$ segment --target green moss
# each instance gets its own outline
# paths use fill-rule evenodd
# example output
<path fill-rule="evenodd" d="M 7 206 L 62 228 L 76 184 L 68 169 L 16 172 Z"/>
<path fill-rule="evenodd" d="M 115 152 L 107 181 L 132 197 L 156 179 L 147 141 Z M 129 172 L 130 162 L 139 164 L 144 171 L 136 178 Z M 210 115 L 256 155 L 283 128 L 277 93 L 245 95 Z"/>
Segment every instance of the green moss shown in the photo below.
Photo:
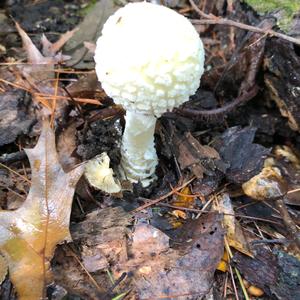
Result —
<path fill-rule="evenodd" d="M 244 0 L 244 2 L 251 6 L 253 9 L 259 13 L 268 13 L 276 11 L 282 11 L 283 15 L 278 21 L 278 25 L 282 30 L 287 31 L 289 28 L 293 19 L 294 15 L 300 11 L 300 1 L 296 0 Z"/>
<path fill-rule="evenodd" d="M 85 16 L 90 12 L 88 11 L 92 10 L 97 2 L 97 0 L 90 0 L 87 6 L 86 6 L 82 9 L 81 9 L 80 14 L 81 16 Z"/>

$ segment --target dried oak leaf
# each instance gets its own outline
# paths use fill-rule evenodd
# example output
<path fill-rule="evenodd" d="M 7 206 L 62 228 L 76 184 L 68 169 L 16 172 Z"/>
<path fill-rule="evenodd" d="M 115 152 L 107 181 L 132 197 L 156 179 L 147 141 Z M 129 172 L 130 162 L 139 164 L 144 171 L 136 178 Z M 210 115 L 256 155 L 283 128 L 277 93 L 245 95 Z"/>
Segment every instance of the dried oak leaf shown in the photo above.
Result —
<path fill-rule="evenodd" d="M 55 248 L 57 244 L 65 240 L 70 240 L 69 223 L 71 209 L 71 205 L 76 184 L 83 172 L 83 166 L 78 167 L 66 174 L 59 163 L 55 145 L 55 136 L 47 121 L 44 121 L 41 135 L 36 146 L 32 149 L 26 149 L 26 154 L 28 155 L 32 171 L 32 183 L 30 191 L 26 200 L 20 208 L 14 211 L 0 211 L 0 251 L 6 259 L 9 268 L 10 278 L 16 288 L 19 295 L 19 299 L 33 300 L 43 298 L 46 286 L 49 282 L 51 278 L 50 263 Z"/>

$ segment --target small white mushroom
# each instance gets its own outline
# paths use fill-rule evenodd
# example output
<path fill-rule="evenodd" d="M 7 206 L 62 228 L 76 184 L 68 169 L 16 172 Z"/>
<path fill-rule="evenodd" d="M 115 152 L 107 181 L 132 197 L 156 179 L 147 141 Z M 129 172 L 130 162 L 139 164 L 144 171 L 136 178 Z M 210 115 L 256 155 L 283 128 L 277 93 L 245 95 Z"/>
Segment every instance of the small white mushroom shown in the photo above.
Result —
<path fill-rule="evenodd" d="M 126 124 L 122 142 L 121 151 L 122 155 L 121 164 L 124 174 L 131 182 L 140 182 L 146 187 L 155 177 L 155 170 L 158 160 L 154 144 L 154 133 L 156 121 L 164 112 L 169 111 L 185 102 L 194 94 L 198 87 L 204 70 L 204 51 L 202 42 L 193 26 L 187 18 L 166 7 L 144 2 L 131 3 L 120 9 L 108 19 L 97 42 L 95 54 L 96 72 L 104 90 L 118 104 L 122 105 L 126 111 Z"/>

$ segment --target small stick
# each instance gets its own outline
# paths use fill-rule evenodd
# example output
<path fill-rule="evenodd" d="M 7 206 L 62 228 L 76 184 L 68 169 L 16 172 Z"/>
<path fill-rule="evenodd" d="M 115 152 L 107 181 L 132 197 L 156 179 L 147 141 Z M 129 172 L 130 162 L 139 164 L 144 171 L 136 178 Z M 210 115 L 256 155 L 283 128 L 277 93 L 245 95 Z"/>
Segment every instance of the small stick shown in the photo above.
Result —
<path fill-rule="evenodd" d="M 233 271 L 231 266 L 229 263 L 229 267 L 231 278 L 232 283 L 235 295 L 236 300 L 239 300 L 239 298 L 236 285 L 233 274 Z"/>
<path fill-rule="evenodd" d="M 160 206 L 172 208 L 185 211 L 197 213 L 211 213 L 211 211 L 208 211 L 204 209 L 206 208 L 199 209 L 182 207 L 173 205 L 166 203 L 158 203 L 158 206 Z M 282 223 L 274 221 L 268 219 L 256 217 L 248 216 L 237 214 L 222 213 L 225 215 L 234 216 L 240 218 L 248 219 L 251 220 L 255 220 L 269 223 L 279 225 Z"/>
<path fill-rule="evenodd" d="M 278 210 L 279 211 L 287 230 L 295 241 L 295 242 L 300 250 L 300 236 L 299 231 L 295 223 L 291 217 L 288 211 L 284 201 L 283 198 L 280 198 L 274 201 Z"/>
<path fill-rule="evenodd" d="M 68 249 L 70 252 L 72 256 L 77 262 L 81 267 L 85 273 L 86 273 L 89 278 L 91 282 L 97 290 L 98 292 L 103 293 L 104 291 L 98 284 L 96 280 L 94 278 L 86 268 L 82 262 L 80 260 L 76 254 L 73 250 L 69 245 L 64 245 L 65 249 Z"/>
<path fill-rule="evenodd" d="M 15 171 L 9 167 L 5 165 L 0 162 L 0 167 L 6 168 L 8 170 L 16 175 L 20 177 L 27 182 L 31 184 L 31 181 L 29 179 Z"/>
<path fill-rule="evenodd" d="M 231 102 L 221 107 L 215 109 L 203 110 L 199 110 L 188 108 L 180 108 L 174 109 L 175 114 L 176 112 L 183 116 L 194 118 L 207 118 L 216 117 L 227 114 L 228 113 L 235 109 L 239 104 L 244 103 L 252 99 L 258 92 L 258 88 L 259 87 L 255 86 L 253 88 L 248 91 L 243 93 L 234 100 Z"/>
<path fill-rule="evenodd" d="M 158 203 L 162 201 L 170 196 L 174 194 L 174 191 L 178 191 L 185 187 L 186 186 L 190 183 L 196 178 L 194 177 L 192 177 L 192 178 L 180 186 L 173 189 L 173 190 L 166 194 L 154 200 L 152 200 L 145 204 L 139 207 L 134 210 L 133 211 L 133 212 L 137 212 L 149 207 Z"/>
<path fill-rule="evenodd" d="M 207 25 L 212 24 L 232 26 L 242 29 L 258 33 L 264 34 L 268 34 L 269 36 L 273 36 L 286 40 L 295 44 L 300 45 L 300 39 L 297 39 L 281 33 L 279 33 L 273 30 L 266 30 L 253 26 L 242 23 L 228 19 L 224 18 L 218 17 L 212 14 L 207 14 L 200 10 L 197 6 L 193 0 L 189 0 L 190 3 L 194 10 L 202 17 L 207 20 L 192 20 L 192 23 L 202 25 Z"/>

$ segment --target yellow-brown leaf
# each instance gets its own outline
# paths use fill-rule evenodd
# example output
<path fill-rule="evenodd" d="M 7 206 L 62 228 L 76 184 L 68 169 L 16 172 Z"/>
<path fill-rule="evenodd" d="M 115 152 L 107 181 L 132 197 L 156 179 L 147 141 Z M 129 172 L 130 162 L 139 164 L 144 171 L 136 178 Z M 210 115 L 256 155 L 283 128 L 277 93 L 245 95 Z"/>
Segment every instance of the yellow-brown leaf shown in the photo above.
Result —
<path fill-rule="evenodd" d="M 75 186 L 83 171 L 83 166 L 78 167 L 70 172 L 66 174 L 59 163 L 55 145 L 55 136 L 47 121 L 44 121 L 42 132 L 37 144 L 33 149 L 27 149 L 26 152 L 29 158 L 32 172 L 32 183 L 30 191 L 26 200 L 20 208 L 14 211 L 0 211 L 0 250 L 6 259 L 9 269 L 10 278 L 16 288 L 20 299 L 25 300 L 32 300 L 44 298 L 45 288 L 51 279 L 50 262 L 57 244 L 70 239 L 69 226 L 71 207 Z"/>

